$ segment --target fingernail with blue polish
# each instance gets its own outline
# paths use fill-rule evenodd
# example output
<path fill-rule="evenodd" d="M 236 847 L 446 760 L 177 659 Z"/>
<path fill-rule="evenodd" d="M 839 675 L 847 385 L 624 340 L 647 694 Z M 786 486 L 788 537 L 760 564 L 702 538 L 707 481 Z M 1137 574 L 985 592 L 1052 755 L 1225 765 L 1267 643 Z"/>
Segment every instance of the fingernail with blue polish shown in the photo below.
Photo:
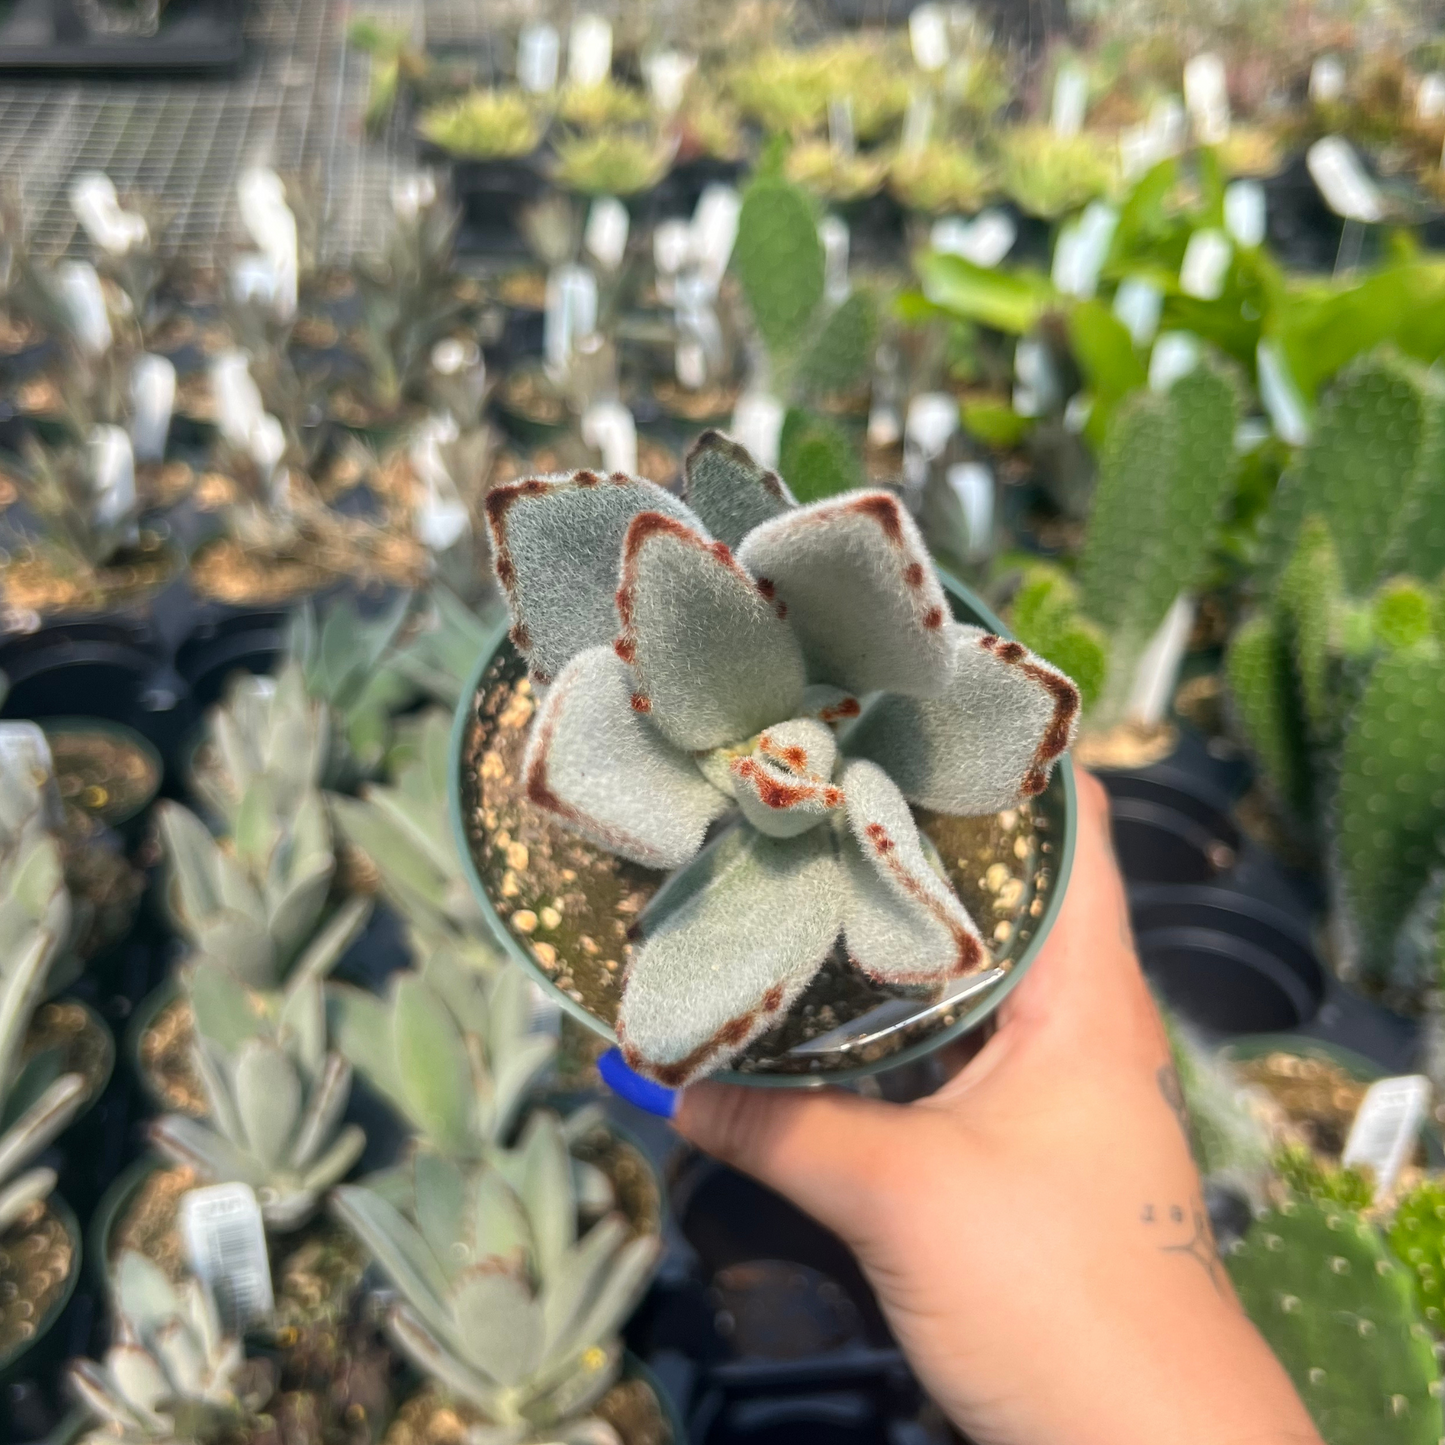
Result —
<path fill-rule="evenodd" d="M 598 1069 L 604 1083 L 621 1098 L 650 1114 L 669 1120 L 675 1116 L 681 1097 L 681 1090 L 671 1090 L 638 1074 L 626 1064 L 618 1048 L 610 1048 L 598 1059 Z"/>

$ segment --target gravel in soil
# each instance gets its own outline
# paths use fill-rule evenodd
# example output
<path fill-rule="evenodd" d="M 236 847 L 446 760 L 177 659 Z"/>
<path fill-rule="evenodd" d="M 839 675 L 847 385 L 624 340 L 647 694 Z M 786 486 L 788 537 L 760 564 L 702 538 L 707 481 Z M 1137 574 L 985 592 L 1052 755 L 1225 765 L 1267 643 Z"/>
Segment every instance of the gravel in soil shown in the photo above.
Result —
<path fill-rule="evenodd" d="M 32 1340 L 61 1296 L 76 1262 L 74 1243 L 61 1219 L 43 1203 L 32 1205 L 0 1239 L 0 1358 L 6 1357 Z"/>
<path fill-rule="evenodd" d="M 141 1067 L 149 1087 L 167 1110 L 202 1119 L 207 1111 L 203 1086 L 193 1058 L 194 1028 L 189 1001 L 183 997 L 177 997 L 165 1005 L 142 1034 L 138 1052 Z"/>
<path fill-rule="evenodd" d="M 153 756 L 131 741 L 102 728 L 88 730 L 73 727 L 46 733 L 54 762 L 57 785 L 63 799 L 107 825 L 133 815 L 149 799 L 160 783 L 159 767 Z"/>

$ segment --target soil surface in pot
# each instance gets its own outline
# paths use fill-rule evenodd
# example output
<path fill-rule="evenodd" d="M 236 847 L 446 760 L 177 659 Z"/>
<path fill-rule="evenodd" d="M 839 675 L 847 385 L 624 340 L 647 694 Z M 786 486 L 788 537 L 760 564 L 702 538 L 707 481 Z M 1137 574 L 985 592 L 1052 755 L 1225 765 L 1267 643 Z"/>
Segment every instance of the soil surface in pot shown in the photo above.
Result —
<path fill-rule="evenodd" d="M 140 1067 L 153 1094 L 168 1110 L 199 1118 L 206 1116 L 207 1108 L 201 1078 L 193 1059 L 194 1028 L 189 1000 L 179 995 L 165 1005 L 142 1034 L 138 1051 Z"/>
<path fill-rule="evenodd" d="M 94 1099 L 104 1087 L 113 1063 L 113 1043 L 109 1034 L 99 1020 L 80 1004 L 67 1001 L 44 1003 L 33 1016 L 25 1037 L 22 1060 L 26 1061 L 47 1050 L 59 1050 L 62 1056 L 61 1073 L 78 1072 L 86 1082 L 86 1099 Z"/>
<path fill-rule="evenodd" d="M 557 987 L 607 1025 L 614 1023 L 633 946 L 628 932 L 666 875 L 624 861 L 569 833 L 527 801 L 521 766 L 535 698 L 518 653 L 503 647 L 482 678 L 462 747 L 461 802 L 471 856 L 499 916 Z M 1055 873 L 1055 836 L 1062 838 L 1062 821 L 1053 815 L 1051 793 L 1019 809 L 984 818 L 958 818 L 916 810 L 917 821 L 937 849 L 952 885 L 993 948 L 994 964 L 1007 969 L 1031 939 Z M 818 1057 L 787 1057 L 788 1051 L 897 996 L 928 1000 L 930 991 L 877 985 L 852 966 L 841 948 L 835 951 L 782 1023 L 753 1043 L 731 1066 L 740 1072 L 813 1073 L 828 1067 Z M 883 1059 L 956 1022 L 950 1010 L 839 1057 L 836 1068 Z"/>
<path fill-rule="evenodd" d="M 598 1127 L 572 1145 L 570 1151 L 574 1157 L 601 1170 L 612 1184 L 617 1208 L 629 1225 L 632 1237 L 660 1234 L 662 1226 L 662 1198 L 657 1179 L 645 1156 L 634 1145 L 619 1137 L 604 1125 Z"/>
<path fill-rule="evenodd" d="M 74 1243 L 61 1218 L 42 1202 L 32 1205 L 0 1239 L 0 1358 L 7 1357 L 30 1341 L 64 1292 L 71 1273 L 77 1263 Z"/>
<path fill-rule="evenodd" d="M 669 415 L 688 422 L 699 424 L 715 418 L 732 416 L 741 387 L 717 383 L 694 390 L 684 387 L 673 378 L 665 378 L 654 383 L 653 394 L 659 406 Z"/>
<path fill-rule="evenodd" d="M 383 1437 L 382 1445 L 464 1445 L 470 1428 L 486 1422 L 480 1414 L 466 1404 L 449 1400 L 430 1385 L 403 1403 Z M 612 1425 L 625 1445 L 683 1445 L 674 1441 L 667 1417 L 652 1388 L 641 1378 L 619 1380 L 590 1412 Z"/>
<path fill-rule="evenodd" d="M 502 383 L 499 392 L 499 403 L 504 409 L 525 420 L 541 426 L 563 426 L 569 418 L 565 399 L 546 378 L 539 368 L 520 368 L 511 372 Z"/>
<path fill-rule="evenodd" d="M 1178 730 L 1166 723 L 1150 726 L 1126 722 L 1103 733 L 1082 735 L 1074 745 L 1073 752 L 1076 761 L 1085 767 L 1129 770 L 1147 767 L 1161 761 L 1173 752 L 1178 743 Z"/>
<path fill-rule="evenodd" d="M 230 539 L 221 539 L 202 548 L 192 560 L 191 581 L 197 592 L 208 598 L 238 606 L 283 605 L 297 600 L 335 581 L 332 571 L 299 558 L 271 556 L 248 550 Z"/>
<path fill-rule="evenodd" d="M 73 897 L 90 906 L 90 921 L 83 935 L 73 941 L 74 951 L 83 959 L 90 960 L 129 931 L 146 882 L 143 874 L 132 866 L 120 849 L 104 834 L 103 824 L 74 805 L 65 807 L 60 836 L 66 883 Z"/>
<path fill-rule="evenodd" d="M 112 560 L 88 573 L 61 573 L 40 553 L 19 553 L 4 567 L 3 590 L 5 607 L 54 617 L 105 612 L 124 607 L 159 589 L 178 570 L 179 558 L 155 533 L 143 533 L 139 545 L 117 554 Z"/>
<path fill-rule="evenodd" d="M 55 769 L 57 785 L 63 799 L 100 822 L 110 824 L 133 816 L 159 788 L 160 768 L 153 755 L 137 743 L 107 728 L 70 725 L 47 734 Z"/>
<path fill-rule="evenodd" d="M 125 1250 L 136 1250 L 159 1267 L 175 1284 L 183 1281 L 189 1273 L 178 1224 L 181 1197 L 202 1183 L 195 1171 L 186 1166 L 161 1167 L 148 1174 L 122 1206 L 111 1228 L 106 1247 L 107 1267 L 112 1267 Z"/>

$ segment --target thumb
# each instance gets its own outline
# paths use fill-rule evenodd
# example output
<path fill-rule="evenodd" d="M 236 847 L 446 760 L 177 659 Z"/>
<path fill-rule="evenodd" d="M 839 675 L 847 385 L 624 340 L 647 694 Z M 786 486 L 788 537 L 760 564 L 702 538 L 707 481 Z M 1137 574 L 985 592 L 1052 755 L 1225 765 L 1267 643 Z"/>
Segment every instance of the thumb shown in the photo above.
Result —
<path fill-rule="evenodd" d="M 887 1158 L 897 1150 L 899 1127 L 905 1123 L 904 1108 L 833 1089 L 769 1089 L 703 1082 L 685 1090 L 673 1125 L 694 1145 L 775 1190 L 846 1240 L 857 1233 L 859 1221 L 865 1219 L 875 1183 L 888 1179 Z"/>

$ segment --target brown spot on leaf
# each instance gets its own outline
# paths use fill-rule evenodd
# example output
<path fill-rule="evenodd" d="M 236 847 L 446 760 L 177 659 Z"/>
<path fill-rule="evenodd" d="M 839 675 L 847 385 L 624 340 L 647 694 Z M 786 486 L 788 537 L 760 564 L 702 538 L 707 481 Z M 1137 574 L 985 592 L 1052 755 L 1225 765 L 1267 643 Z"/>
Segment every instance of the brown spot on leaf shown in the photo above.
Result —
<path fill-rule="evenodd" d="M 529 631 L 525 624 L 518 622 L 509 631 L 509 637 L 517 648 L 523 652 L 530 650 L 531 642 Z"/>
<path fill-rule="evenodd" d="M 925 574 L 924 569 L 920 563 L 915 562 L 910 564 L 904 569 L 903 578 L 908 586 L 917 588 L 923 584 Z"/>
<path fill-rule="evenodd" d="M 819 784 L 812 782 L 795 782 L 790 779 L 779 778 L 770 767 L 762 765 L 753 757 L 741 757 L 730 763 L 730 771 L 740 780 L 751 785 L 759 799 L 765 806 L 778 811 L 787 811 L 811 801 L 826 801 L 826 792 Z"/>
<path fill-rule="evenodd" d="M 776 984 L 765 993 L 762 1002 L 763 1011 L 770 1013 L 776 1012 L 781 1005 L 784 993 L 782 985 Z"/>
<path fill-rule="evenodd" d="M 830 723 L 843 719 L 857 717 L 861 710 L 861 706 L 857 699 L 852 697 L 846 697 L 838 702 L 822 709 L 818 715 L 821 722 Z"/>
<path fill-rule="evenodd" d="M 1074 722 L 1079 711 L 1080 696 L 1073 682 L 1055 669 L 1028 657 L 1027 649 L 1014 640 L 1006 641 L 993 634 L 984 634 L 978 644 L 1007 664 L 1019 667 L 1020 671 L 1050 694 L 1054 705 L 1053 713 L 1021 783 L 1020 790 L 1026 796 L 1038 796 L 1047 786 L 1051 764 L 1068 748 Z"/>
<path fill-rule="evenodd" d="M 887 539 L 896 544 L 901 544 L 903 535 L 898 501 L 888 493 L 875 492 L 866 494 L 844 504 L 847 509 L 869 518 L 877 523 Z"/>
<path fill-rule="evenodd" d="M 867 825 L 864 832 L 879 854 L 886 854 L 892 851 L 895 845 L 883 825 L 875 822 Z"/>
<path fill-rule="evenodd" d="M 922 619 L 922 625 L 929 630 L 937 630 L 942 626 L 944 619 L 944 613 L 942 607 L 934 606 L 927 611 Z"/>
<path fill-rule="evenodd" d="M 634 641 L 626 637 L 619 637 L 613 644 L 615 654 L 625 663 L 631 665 L 635 660 L 636 650 Z"/>
<path fill-rule="evenodd" d="M 650 699 L 646 695 L 639 693 L 632 693 L 630 700 L 630 704 L 633 710 L 639 713 L 645 714 L 650 712 L 652 705 Z"/>
<path fill-rule="evenodd" d="M 775 598 L 776 590 L 774 582 L 767 578 L 761 577 L 756 580 L 756 586 L 758 591 L 764 599 L 771 602 Z"/>

